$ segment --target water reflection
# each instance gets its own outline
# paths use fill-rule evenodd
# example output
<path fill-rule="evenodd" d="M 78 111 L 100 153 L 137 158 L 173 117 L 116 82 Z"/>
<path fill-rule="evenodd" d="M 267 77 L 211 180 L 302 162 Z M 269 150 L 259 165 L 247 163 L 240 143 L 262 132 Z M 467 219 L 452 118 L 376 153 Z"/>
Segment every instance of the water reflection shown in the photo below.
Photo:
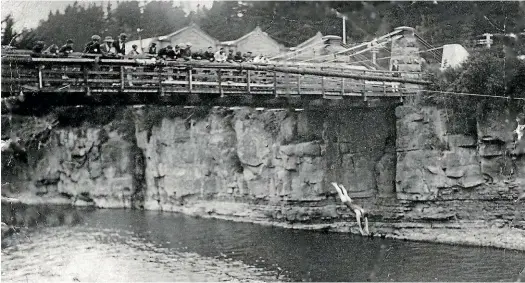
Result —
<path fill-rule="evenodd" d="M 201 219 L 170 213 L 117 210 L 82 211 L 83 225 L 73 227 L 63 226 L 51 228 L 40 228 L 27 234 L 29 241 L 18 235 L 19 243 L 2 250 L 2 279 L 18 280 L 26 276 L 36 280 L 72 280 L 72 278 L 111 281 L 187 281 L 254 280 L 273 281 L 277 279 L 287 281 L 366 281 L 370 279 L 380 281 L 509 281 L 514 280 L 525 264 L 525 256 L 522 252 L 395 241 L 391 240 L 362 238 L 354 235 L 290 230 L 278 228 L 208 219 Z M 50 254 L 55 261 L 49 259 Z"/>

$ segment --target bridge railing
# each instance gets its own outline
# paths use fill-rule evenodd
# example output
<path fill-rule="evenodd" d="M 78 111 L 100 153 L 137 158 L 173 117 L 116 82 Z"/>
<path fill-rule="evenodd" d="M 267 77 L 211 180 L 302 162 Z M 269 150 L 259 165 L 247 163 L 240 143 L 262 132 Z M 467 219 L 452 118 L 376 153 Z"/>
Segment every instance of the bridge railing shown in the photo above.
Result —
<path fill-rule="evenodd" d="M 419 79 L 393 77 L 392 73 L 364 70 L 339 69 L 320 66 L 233 64 L 223 64 L 203 62 L 159 62 L 153 59 L 134 59 L 52 58 L 38 58 L 4 57 L 2 61 L 2 94 L 17 94 L 21 91 L 26 92 L 59 92 L 108 93 L 117 92 L 175 94 L 180 93 L 203 93 L 223 95 L 267 94 L 278 96 L 286 95 L 347 96 L 400 96 L 417 91 L 417 88 L 408 88 L 404 85 L 416 86 L 427 83 Z"/>

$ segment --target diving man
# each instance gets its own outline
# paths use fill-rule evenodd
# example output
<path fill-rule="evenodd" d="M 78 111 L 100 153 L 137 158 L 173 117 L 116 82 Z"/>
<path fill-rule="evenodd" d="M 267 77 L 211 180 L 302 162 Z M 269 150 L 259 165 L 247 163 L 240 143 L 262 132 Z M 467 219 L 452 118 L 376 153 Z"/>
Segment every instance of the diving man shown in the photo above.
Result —
<path fill-rule="evenodd" d="M 361 235 L 365 236 L 370 234 L 368 228 L 368 212 L 366 212 L 363 208 L 356 204 L 352 202 L 351 198 L 348 196 L 347 191 L 344 187 L 343 185 L 338 185 L 338 184 L 334 182 L 330 183 L 335 187 L 342 202 L 347 206 L 354 212 L 358 225 Z M 365 219 L 364 220 L 364 232 L 361 224 L 361 218 Z"/>

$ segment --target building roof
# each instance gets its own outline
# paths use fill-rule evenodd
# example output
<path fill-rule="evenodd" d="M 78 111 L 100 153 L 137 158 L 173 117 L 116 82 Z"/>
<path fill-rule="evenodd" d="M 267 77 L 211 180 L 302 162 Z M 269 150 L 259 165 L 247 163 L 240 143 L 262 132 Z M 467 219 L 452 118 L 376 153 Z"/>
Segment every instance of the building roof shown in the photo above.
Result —
<path fill-rule="evenodd" d="M 322 33 L 318 31 L 314 36 L 310 38 L 296 46 L 294 47 L 297 49 L 304 47 L 305 47 L 316 42 L 317 41 L 321 41 L 323 40 L 323 36 Z"/>
<path fill-rule="evenodd" d="M 194 23 L 191 23 L 191 24 L 174 32 L 167 35 L 157 37 L 159 41 L 163 41 L 167 40 L 172 37 L 185 31 L 191 29 L 193 29 L 204 36 L 216 42 L 218 42 L 218 40 L 212 37 L 202 30 L 199 26 Z"/>
<path fill-rule="evenodd" d="M 261 34 L 268 38 L 270 40 L 274 42 L 275 42 L 276 45 L 281 46 L 281 44 L 280 44 L 265 32 L 263 32 L 261 28 L 258 25 L 254 30 L 235 40 L 221 42 L 222 45 L 235 45 L 239 43 L 241 41 L 255 34 Z"/>

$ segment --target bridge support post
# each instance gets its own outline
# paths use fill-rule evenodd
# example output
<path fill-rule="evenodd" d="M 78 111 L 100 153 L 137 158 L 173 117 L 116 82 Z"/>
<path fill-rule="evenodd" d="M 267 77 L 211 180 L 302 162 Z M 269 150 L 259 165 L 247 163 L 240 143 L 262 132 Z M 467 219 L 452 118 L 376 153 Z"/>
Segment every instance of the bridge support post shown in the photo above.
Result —
<path fill-rule="evenodd" d="M 189 94 L 190 93 L 192 93 L 192 69 L 190 65 L 187 70 L 188 87 Z"/>
<path fill-rule="evenodd" d="M 300 88 L 301 90 L 301 79 L 302 75 L 298 74 L 297 79 L 297 94 L 300 95 L 301 93 Z"/>
<path fill-rule="evenodd" d="M 124 90 L 125 82 L 125 70 L 124 66 L 121 66 L 120 69 L 120 90 L 122 91 Z"/>
<path fill-rule="evenodd" d="M 247 86 L 247 94 L 251 94 L 251 84 L 250 80 L 251 82 L 250 70 L 247 70 L 246 76 Z"/>
<path fill-rule="evenodd" d="M 222 98 L 224 97 L 224 94 L 222 86 L 222 78 L 221 80 L 222 74 L 222 69 L 219 68 L 217 71 L 218 85 L 221 99 Z"/>
<path fill-rule="evenodd" d="M 44 66 L 40 65 L 38 67 L 38 88 L 40 91 L 43 87 L 43 76 L 42 71 L 43 67 Z"/>
<path fill-rule="evenodd" d="M 344 86 L 345 82 L 345 80 L 343 77 L 341 80 L 341 96 L 344 96 L 345 90 Z"/>
<path fill-rule="evenodd" d="M 278 98 L 279 97 L 277 91 L 277 72 L 275 71 L 273 71 L 273 92 L 275 96 L 275 98 Z"/>
<path fill-rule="evenodd" d="M 323 75 L 321 78 L 321 89 L 323 98 L 326 98 L 325 91 L 325 78 Z"/>
<path fill-rule="evenodd" d="M 160 96 L 164 96 L 164 90 L 162 84 L 162 74 L 163 68 L 159 66 L 158 70 L 157 68 L 158 76 L 158 84 Z"/>
<path fill-rule="evenodd" d="M 87 66 L 83 66 L 83 73 L 84 77 L 85 91 L 87 96 L 90 96 L 91 94 L 88 82 L 89 75 L 89 71 Z"/>

